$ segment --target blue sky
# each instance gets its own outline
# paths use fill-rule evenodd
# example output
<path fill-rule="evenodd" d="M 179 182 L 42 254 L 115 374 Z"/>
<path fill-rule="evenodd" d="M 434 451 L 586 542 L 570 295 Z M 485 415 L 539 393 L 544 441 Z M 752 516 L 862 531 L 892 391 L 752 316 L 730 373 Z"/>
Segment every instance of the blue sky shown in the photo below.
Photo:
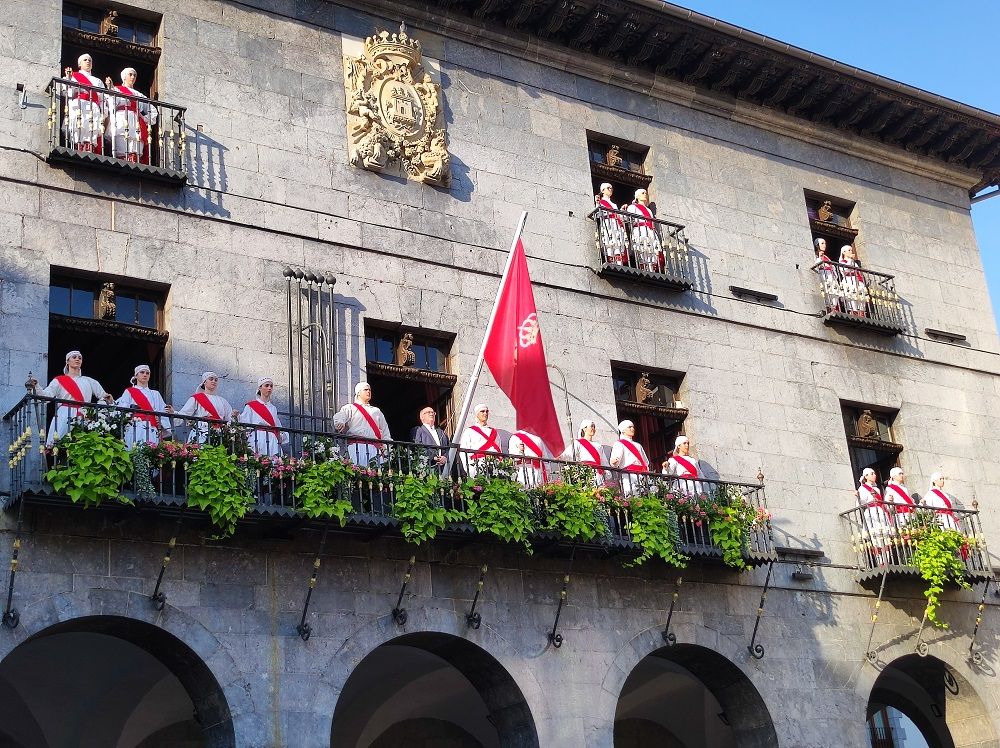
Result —
<path fill-rule="evenodd" d="M 935 0 L 841 0 L 832 4 L 798 0 L 674 0 L 678 4 L 695 11 L 899 81 L 995 113 L 1000 113 L 1000 86 L 995 59 L 1000 22 L 1000 0 L 963 0 L 951 4 Z M 1000 319 L 1000 196 L 973 205 L 972 215 L 996 318 Z"/>

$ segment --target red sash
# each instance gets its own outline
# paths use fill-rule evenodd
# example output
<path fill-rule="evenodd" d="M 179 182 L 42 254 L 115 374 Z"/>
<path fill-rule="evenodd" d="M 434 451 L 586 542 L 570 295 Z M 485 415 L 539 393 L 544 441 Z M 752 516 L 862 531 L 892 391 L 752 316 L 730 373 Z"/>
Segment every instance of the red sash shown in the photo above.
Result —
<path fill-rule="evenodd" d="M 639 451 L 631 441 L 619 440 L 620 445 L 621 444 L 630 451 L 637 461 L 624 469 L 630 472 L 648 472 L 648 465 Z"/>
<path fill-rule="evenodd" d="M 608 211 L 615 211 L 617 210 L 610 202 L 603 198 L 601 198 L 597 204 Z M 620 225 L 623 225 L 622 217 L 616 212 L 610 212 L 605 215 L 605 218 L 612 219 Z"/>
<path fill-rule="evenodd" d="M 898 485 L 893 483 L 887 485 L 887 488 L 891 489 L 898 497 L 902 499 L 905 506 L 897 507 L 897 512 L 901 514 L 906 514 L 912 512 L 915 505 L 911 497 L 907 493 L 907 492 Z"/>
<path fill-rule="evenodd" d="M 698 477 L 698 471 L 696 465 L 689 460 L 679 455 L 672 455 L 672 459 L 676 462 L 686 471 L 685 474 L 677 477 L 685 479 L 696 478 Z"/>
<path fill-rule="evenodd" d="M 277 425 L 272 414 L 265 404 L 257 400 L 254 400 L 247 403 L 247 406 L 251 408 L 255 413 L 269 425 L 269 427 L 258 426 L 257 430 L 268 432 L 278 438 L 278 434 Z"/>
<path fill-rule="evenodd" d="M 543 454 L 543 450 L 533 438 L 524 432 L 518 431 L 515 435 L 521 440 L 523 444 L 536 454 L 540 458 Z M 543 463 L 541 459 L 527 458 L 525 461 L 536 469 L 544 469 Z"/>
<path fill-rule="evenodd" d="M 74 378 L 64 374 L 65 375 L 58 375 L 55 379 L 69 395 L 69 399 L 79 403 L 83 403 L 87 402 L 84 397 L 80 388 Z M 75 411 L 78 415 L 82 409 L 79 407 L 75 407 Z M 73 406 L 60 406 L 71 408 Z"/>
<path fill-rule="evenodd" d="M 862 488 L 866 489 L 873 500 L 867 504 L 870 505 L 875 506 L 882 510 L 886 517 L 891 519 L 891 514 L 883 499 L 882 495 L 877 488 L 873 488 L 866 483 L 862 483 L 858 489 Z"/>
<path fill-rule="evenodd" d="M 496 429 L 491 429 L 491 434 L 487 435 L 479 425 L 474 425 L 469 428 L 479 434 L 485 441 L 483 445 L 472 455 L 470 459 L 477 460 L 483 459 L 489 450 L 498 453 L 502 452 L 497 441 L 498 433 Z"/>
<path fill-rule="evenodd" d="M 139 139 L 142 144 L 141 153 L 141 163 L 149 164 L 149 153 L 145 146 L 148 142 L 148 123 L 146 119 L 139 110 L 138 103 L 135 99 L 130 98 L 128 99 L 119 99 L 116 109 L 118 111 L 126 110 L 135 113 L 138 121 Z M 120 85 L 115 88 L 122 93 L 132 96 L 137 95 L 135 91 L 123 85 Z"/>
<path fill-rule="evenodd" d="M 353 403 L 354 406 L 365 419 L 375 435 L 375 439 L 380 440 L 382 439 L 382 435 L 381 431 L 373 418 L 362 405 L 358 403 Z"/>
<path fill-rule="evenodd" d="M 91 101 L 96 103 L 99 99 L 97 92 L 93 90 L 93 84 L 82 72 L 76 71 L 71 74 L 71 78 L 78 83 L 88 88 L 86 89 L 76 89 L 76 97 L 81 100 Z"/>
<path fill-rule="evenodd" d="M 126 391 L 140 410 L 150 411 L 154 410 L 149 400 L 141 390 L 137 387 L 129 387 Z M 158 426 L 158 418 L 148 413 L 137 413 L 132 417 L 136 420 L 147 422 L 154 426 Z"/>
<path fill-rule="evenodd" d="M 653 227 L 653 217 L 650 210 L 644 205 L 640 203 L 633 203 L 633 205 L 639 212 L 643 216 L 645 220 L 635 221 L 635 227 L 644 227 L 652 229 Z"/>
<path fill-rule="evenodd" d="M 581 438 L 576 441 L 587 451 L 591 459 L 590 465 L 601 466 L 601 458 L 598 451 L 588 439 Z M 586 460 L 582 461 L 586 463 Z"/>
<path fill-rule="evenodd" d="M 210 418 L 220 422 L 221 423 L 222 419 L 211 400 L 206 393 L 198 392 L 193 395 L 194 400 L 200 405 L 202 409 L 208 413 Z M 220 425 L 212 424 L 212 428 L 220 428 Z"/>
<path fill-rule="evenodd" d="M 946 495 L 939 489 L 935 488 L 929 491 L 939 498 L 945 505 L 946 509 L 937 509 L 936 512 L 947 515 L 957 522 L 959 521 L 957 516 L 953 513 L 953 505 Z"/>

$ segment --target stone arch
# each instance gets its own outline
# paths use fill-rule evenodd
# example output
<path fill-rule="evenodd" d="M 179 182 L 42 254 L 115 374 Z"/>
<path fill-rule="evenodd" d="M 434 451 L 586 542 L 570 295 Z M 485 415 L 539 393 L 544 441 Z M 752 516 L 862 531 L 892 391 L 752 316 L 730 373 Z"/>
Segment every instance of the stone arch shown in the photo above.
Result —
<path fill-rule="evenodd" d="M 116 589 L 107 589 L 94 587 L 74 592 L 61 592 L 34 600 L 22 609 L 18 626 L 0 638 L 0 663 L 17 648 L 33 640 L 56 633 L 79 633 L 94 625 L 93 633 L 119 638 L 149 652 L 174 673 L 186 688 L 200 688 L 204 684 L 215 685 L 197 698 L 204 725 L 217 716 L 213 729 L 218 736 L 206 741 L 206 745 L 230 747 L 236 744 L 239 715 L 251 711 L 249 687 L 232 657 L 215 636 L 199 621 L 183 611 L 168 604 L 159 612 L 150 603 L 148 595 Z"/>
<path fill-rule="evenodd" d="M 482 646 L 456 634 L 436 631 L 421 631 L 391 637 L 375 646 L 352 669 L 341 689 L 331 723 L 331 745 L 340 747 L 383 742 L 399 732 L 401 723 L 409 726 L 409 744 L 433 746 L 446 733 L 458 745 L 502 746 L 506 748 L 539 748 L 539 738 L 527 699 L 507 668 Z M 393 677 L 382 677 L 391 672 Z"/>
<path fill-rule="evenodd" d="M 865 716 L 866 720 L 882 707 L 890 707 L 903 713 L 919 730 L 932 748 L 1000 748 L 1000 743 L 988 708 L 964 674 L 936 656 L 921 656 L 911 652 L 899 656 L 884 665 L 871 685 Z"/>
<path fill-rule="evenodd" d="M 776 728 L 766 704 L 746 668 L 738 663 L 748 660 L 744 645 L 738 647 L 727 637 L 701 627 L 687 627 L 682 643 L 664 647 L 660 628 L 649 629 L 636 636 L 618 652 L 602 683 L 603 712 L 619 715 L 618 706 L 630 693 L 629 678 L 645 664 L 662 660 L 668 669 L 684 672 L 685 676 L 697 680 L 720 709 L 718 719 L 727 724 L 734 748 L 777 748 L 778 740 Z M 635 732 L 656 736 L 656 740 L 665 741 L 674 737 L 665 724 L 654 725 L 641 714 L 623 731 L 615 731 L 623 743 L 623 732 Z M 688 639 L 695 639 L 696 643 L 686 643 Z"/>

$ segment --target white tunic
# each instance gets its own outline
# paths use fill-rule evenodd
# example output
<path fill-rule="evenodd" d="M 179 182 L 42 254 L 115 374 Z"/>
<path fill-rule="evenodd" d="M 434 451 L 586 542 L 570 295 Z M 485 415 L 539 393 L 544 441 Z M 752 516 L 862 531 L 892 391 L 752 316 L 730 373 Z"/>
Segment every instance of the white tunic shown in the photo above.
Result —
<path fill-rule="evenodd" d="M 863 314 L 866 310 L 868 299 L 868 293 L 863 274 L 857 268 L 857 261 L 847 259 L 842 264 L 850 267 L 837 268 L 842 272 L 841 288 L 849 311 L 858 315 Z"/>
<path fill-rule="evenodd" d="M 341 433 L 349 438 L 348 453 L 353 463 L 362 467 L 368 467 L 378 456 L 380 451 L 385 451 L 385 445 L 374 444 L 367 440 L 384 440 L 388 441 L 392 439 L 388 425 L 381 410 L 374 406 L 356 402 L 345 405 L 334 417 L 335 428 L 343 423 L 346 427 Z M 381 435 L 376 434 L 371 425 L 358 408 L 364 408 L 379 429 Z"/>
<path fill-rule="evenodd" d="M 911 511 L 916 507 L 916 503 L 913 499 L 906 485 L 890 480 L 886 484 L 884 492 L 885 502 L 894 505 L 896 524 L 897 527 L 906 526 L 912 517 Z M 899 492 L 903 492 L 901 496 Z"/>
<path fill-rule="evenodd" d="M 508 453 L 515 455 L 524 455 L 525 459 L 518 465 L 517 480 L 528 488 L 538 486 L 545 482 L 546 470 L 543 460 L 544 456 L 544 448 L 541 439 L 536 435 L 523 431 L 517 431 L 510 438 L 508 444 Z M 530 444 L 537 444 L 537 449 Z"/>
<path fill-rule="evenodd" d="M 582 463 L 596 468 L 609 465 L 604 445 L 596 441 L 590 440 L 583 438 L 577 438 L 566 448 L 560 457 L 563 460 Z M 585 443 L 590 445 L 597 453 L 597 462 L 595 462 L 591 452 L 584 445 Z"/>
<path fill-rule="evenodd" d="M 75 147 L 82 143 L 89 143 L 96 151 L 103 134 L 103 124 L 105 104 L 105 98 L 103 93 L 80 87 L 82 83 L 77 79 L 82 77 L 92 86 L 103 89 L 104 83 L 94 76 L 83 71 L 76 71 L 67 79 L 76 85 L 65 85 L 60 88 L 68 100 L 63 123 L 68 139 L 68 144 Z"/>
<path fill-rule="evenodd" d="M 113 145 L 113 155 L 117 158 L 124 158 L 132 153 L 141 158 L 146 148 L 146 141 L 142 139 L 139 118 L 143 119 L 146 127 L 151 129 L 156 123 L 158 114 L 156 108 L 151 106 L 148 101 L 137 101 L 113 94 L 106 97 L 110 126 L 110 133 Z M 145 93 L 121 84 L 115 91 L 145 98 Z"/>
<path fill-rule="evenodd" d="M 46 444 L 51 446 L 55 440 L 64 437 L 69 431 L 72 420 L 81 412 L 81 406 L 59 405 L 56 409 L 55 416 L 50 423 Z M 90 404 L 95 397 L 101 401 L 109 395 L 95 379 L 81 375 L 73 378 L 79 388 L 84 400 L 83 405 Z M 60 383 L 57 379 L 53 379 L 46 388 L 37 391 L 37 394 L 60 399 L 73 400 L 74 398 Z"/>
<path fill-rule="evenodd" d="M 878 487 L 862 483 L 857 492 L 859 505 L 862 509 L 863 528 L 863 534 L 867 534 L 877 549 L 884 545 L 885 538 L 894 535 L 895 525 L 891 509 L 883 500 L 882 493 Z"/>
<path fill-rule="evenodd" d="M 640 206 L 634 203 L 627 206 L 626 212 L 633 216 L 631 227 L 632 248 L 636 255 L 636 259 L 642 269 L 656 272 L 661 267 L 662 247 L 660 238 L 652 219 L 652 213 L 647 206 Z"/>
<path fill-rule="evenodd" d="M 667 461 L 666 469 L 663 472 L 664 475 L 674 478 L 676 484 L 682 491 L 694 495 L 699 495 L 705 493 L 706 485 L 690 476 L 689 469 L 680 463 L 672 454 Z M 701 470 L 699 461 L 693 455 L 681 456 L 696 468 L 697 473 L 694 477 L 700 476 Z"/>
<path fill-rule="evenodd" d="M 629 496 L 643 492 L 648 483 L 646 476 L 634 473 L 644 473 L 649 471 L 649 460 L 642 445 L 635 441 L 622 436 L 612 447 L 610 465 L 626 472 L 619 474 L 615 474 L 621 482 L 623 494 Z M 626 443 L 630 444 L 638 453 L 639 457 L 630 449 L 626 447 Z"/>
<path fill-rule="evenodd" d="M 265 427 L 248 431 L 247 435 L 250 448 L 259 456 L 277 457 L 282 454 L 281 446 L 289 443 L 288 432 L 279 430 L 277 435 L 271 430 L 272 426 L 253 409 L 250 404 L 247 404 L 238 418 L 241 423 Z M 275 427 L 280 429 L 281 423 L 276 407 L 271 403 L 258 397 L 254 400 L 265 407 L 272 417 Z"/>
<path fill-rule="evenodd" d="M 926 507 L 937 510 L 937 520 L 944 528 L 958 531 L 960 529 L 957 519 L 959 515 L 954 514 L 953 511 L 955 502 L 942 490 L 932 486 L 924 496 L 921 503 Z"/>
<path fill-rule="evenodd" d="M 627 237 L 623 218 L 617 213 L 604 211 L 617 211 L 618 207 L 615 203 L 605 198 L 600 198 L 597 203 L 597 207 L 605 210 L 599 210 L 597 215 L 602 248 L 606 257 L 606 261 L 621 264 L 627 264 Z"/>
<path fill-rule="evenodd" d="M 171 419 L 165 417 L 155 416 L 155 423 L 142 419 L 134 418 L 131 424 L 126 426 L 123 436 L 126 446 L 130 449 L 136 444 L 144 443 L 155 445 L 159 443 L 161 430 L 169 432 L 172 426 Z M 166 409 L 166 405 L 161 395 L 158 391 L 136 385 L 136 389 L 140 390 L 147 399 L 152 410 L 162 412 Z M 119 407 L 138 409 L 143 408 L 136 402 L 127 388 L 116 402 Z"/>
<path fill-rule="evenodd" d="M 459 445 L 462 450 L 468 450 L 462 452 L 462 460 L 468 475 L 474 478 L 478 471 L 478 463 L 486 453 L 499 455 L 501 449 L 499 445 L 500 436 L 497 430 L 489 426 L 482 426 L 478 425 L 466 427 L 461 437 Z M 486 434 L 486 439 L 478 430 Z"/>
<path fill-rule="evenodd" d="M 233 409 L 230 403 L 220 395 L 201 393 L 206 395 L 215 408 L 220 419 L 225 423 L 229 423 L 232 419 Z M 178 414 L 203 418 L 214 418 L 214 416 L 204 409 L 192 395 L 178 412 Z M 191 430 L 188 440 L 203 443 L 207 440 L 210 426 L 207 422 L 191 422 Z"/>

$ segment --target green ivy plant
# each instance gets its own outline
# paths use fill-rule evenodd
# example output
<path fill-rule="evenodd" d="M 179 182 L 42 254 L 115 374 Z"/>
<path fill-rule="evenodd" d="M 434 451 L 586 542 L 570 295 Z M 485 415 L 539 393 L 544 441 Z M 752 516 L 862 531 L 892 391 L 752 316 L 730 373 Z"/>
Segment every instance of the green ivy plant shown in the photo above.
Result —
<path fill-rule="evenodd" d="M 599 512 L 598 497 L 592 483 L 588 486 L 562 482 L 551 482 L 532 490 L 532 497 L 538 504 L 540 511 L 539 530 L 554 532 L 569 540 L 580 542 L 587 542 L 606 533 L 607 527 L 603 514 Z"/>
<path fill-rule="evenodd" d="M 645 495 L 632 498 L 629 503 L 631 511 L 630 533 L 634 542 L 638 543 L 642 550 L 641 554 L 633 561 L 626 565 L 632 566 L 639 565 L 654 557 L 659 557 L 669 565 L 679 568 L 685 568 L 689 559 L 678 550 L 679 542 L 679 533 L 676 516 L 658 495 Z"/>
<path fill-rule="evenodd" d="M 400 522 L 400 528 L 405 540 L 418 545 L 433 539 L 448 523 L 461 521 L 464 517 L 463 512 L 456 510 L 447 510 L 442 506 L 441 497 L 445 488 L 445 482 L 435 475 L 424 477 L 406 475 L 396 483 L 393 507 L 393 514 Z"/>
<path fill-rule="evenodd" d="M 466 516 L 477 531 L 491 534 L 505 541 L 519 543 L 529 555 L 533 552 L 529 540 L 535 529 L 534 515 L 531 500 L 520 484 L 502 477 L 494 477 L 486 478 L 478 477 L 474 480 L 465 482 L 464 490 L 466 505 Z"/>
<path fill-rule="evenodd" d="M 133 468 L 134 484 L 134 496 L 140 500 L 152 500 L 155 496 L 156 492 L 151 479 L 153 467 L 150 446 L 144 443 L 134 445 L 130 453 Z"/>
<path fill-rule="evenodd" d="M 245 516 L 252 501 L 252 494 L 247 485 L 246 472 L 238 465 L 238 458 L 230 453 L 222 446 L 203 446 L 187 469 L 187 502 L 189 506 L 206 511 L 219 532 L 217 538 L 224 538 L 233 535 L 237 521 Z"/>
<path fill-rule="evenodd" d="M 125 503 L 132 503 L 121 494 L 122 486 L 133 476 L 133 464 L 122 440 L 112 435 L 98 430 L 74 429 L 71 433 L 58 441 L 56 447 L 65 454 L 65 463 L 57 465 L 48 471 L 45 477 L 56 492 L 65 494 L 75 503 L 81 503 L 86 507 L 97 506 L 106 500 L 115 500 Z"/>
<path fill-rule="evenodd" d="M 966 568 L 961 555 L 964 549 L 968 552 L 970 540 L 956 530 L 944 528 L 937 524 L 933 516 L 926 518 L 920 513 L 912 519 L 909 531 L 909 540 L 915 547 L 912 557 L 912 563 L 928 586 L 923 593 L 927 600 L 926 613 L 927 620 L 937 628 L 948 628 L 948 623 L 939 619 L 936 614 L 940 606 L 940 597 L 946 583 L 951 582 L 964 589 L 972 587 L 965 579 Z"/>
<path fill-rule="evenodd" d="M 338 524 L 343 525 L 346 517 L 353 509 L 351 500 L 343 498 L 340 487 L 348 483 L 355 477 L 356 469 L 352 464 L 341 460 L 331 460 L 323 462 L 314 462 L 299 473 L 294 495 L 298 502 L 298 510 L 309 518 L 316 519 L 321 518 L 336 519 Z"/>

